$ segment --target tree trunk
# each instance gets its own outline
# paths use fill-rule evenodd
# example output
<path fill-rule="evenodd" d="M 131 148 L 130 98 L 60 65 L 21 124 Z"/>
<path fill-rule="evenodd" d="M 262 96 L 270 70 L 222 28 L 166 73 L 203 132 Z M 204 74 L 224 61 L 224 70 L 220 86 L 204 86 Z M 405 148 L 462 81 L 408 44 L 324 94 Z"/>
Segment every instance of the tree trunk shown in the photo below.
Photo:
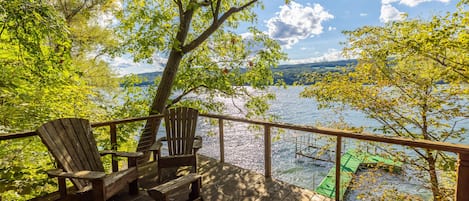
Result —
<path fill-rule="evenodd" d="M 166 106 L 166 102 L 169 98 L 174 81 L 181 61 L 184 55 L 185 54 L 193 50 L 206 40 L 211 35 L 233 14 L 243 10 L 257 2 L 257 0 L 252 0 L 239 7 L 231 7 L 230 9 L 220 16 L 219 15 L 221 0 L 217 0 L 214 16 L 213 23 L 195 39 L 189 43 L 185 44 L 195 10 L 201 6 L 208 6 L 207 1 L 199 3 L 196 1 L 190 1 L 186 11 L 184 11 L 181 1 L 175 1 L 178 5 L 180 16 L 180 22 L 179 29 L 169 56 L 168 61 L 164 70 L 161 81 L 158 87 L 157 93 L 153 101 L 150 114 L 155 114 L 162 113 Z M 161 122 L 160 118 L 159 120 L 148 120 L 146 123 L 138 144 L 137 151 L 143 152 L 144 156 L 137 161 L 140 164 L 147 161 L 150 155 L 149 149 L 155 141 L 157 132 Z M 177 44 L 177 48 L 173 46 Z"/>
<path fill-rule="evenodd" d="M 427 161 L 429 165 L 429 171 L 428 171 L 430 175 L 431 188 L 433 196 L 433 200 L 437 201 L 442 200 L 442 196 L 439 188 L 439 184 L 436 170 L 436 166 L 435 164 L 436 162 L 431 153 L 428 153 L 428 156 Z"/>
<path fill-rule="evenodd" d="M 193 7 L 184 12 L 185 11 L 179 10 L 184 13 L 181 15 L 179 29 L 176 36 L 174 45 L 175 44 L 179 45 L 172 48 L 166 65 L 162 75 L 161 81 L 158 86 L 157 92 L 153 101 L 150 112 L 150 115 L 155 114 L 162 114 L 171 93 L 172 87 L 181 61 L 185 53 L 182 50 L 186 40 L 194 12 Z M 161 119 L 152 119 L 147 121 L 141 136 L 137 147 L 137 151 L 145 153 L 143 157 L 139 158 L 138 163 L 139 164 L 146 162 L 150 158 L 150 154 L 149 149 L 152 146 L 156 139 L 157 131 L 161 123 Z"/>
<path fill-rule="evenodd" d="M 166 106 L 166 101 L 168 100 L 171 93 L 172 86 L 176 76 L 177 71 L 183 56 L 182 52 L 173 49 L 170 54 L 169 58 L 163 73 L 161 81 L 158 86 L 157 92 L 153 100 L 152 107 L 151 105 L 150 115 L 155 114 L 162 114 Z M 138 163 L 140 164 L 147 161 L 150 155 L 149 148 L 155 143 L 157 131 L 161 123 L 161 119 L 151 119 L 146 122 L 144 129 L 138 143 L 137 150 L 139 152 L 143 152 L 144 156 L 139 159 Z"/>

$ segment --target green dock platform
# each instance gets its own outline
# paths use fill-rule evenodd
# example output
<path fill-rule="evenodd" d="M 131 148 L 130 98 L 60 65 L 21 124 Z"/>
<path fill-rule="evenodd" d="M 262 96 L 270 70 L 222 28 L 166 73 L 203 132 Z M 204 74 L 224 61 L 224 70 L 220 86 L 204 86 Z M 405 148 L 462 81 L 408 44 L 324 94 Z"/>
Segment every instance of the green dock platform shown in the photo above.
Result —
<path fill-rule="evenodd" d="M 362 164 L 375 166 L 378 165 L 381 167 L 386 167 L 390 170 L 395 171 L 400 171 L 402 164 L 401 162 L 396 162 L 390 159 L 388 159 L 375 155 L 360 153 L 354 150 L 348 150 L 341 158 L 340 198 L 341 201 L 345 193 L 352 180 L 354 175 Z M 335 172 L 336 167 L 334 165 L 330 170 L 325 178 L 321 182 L 315 190 L 317 193 L 325 196 L 331 198 L 335 198 Z"/>

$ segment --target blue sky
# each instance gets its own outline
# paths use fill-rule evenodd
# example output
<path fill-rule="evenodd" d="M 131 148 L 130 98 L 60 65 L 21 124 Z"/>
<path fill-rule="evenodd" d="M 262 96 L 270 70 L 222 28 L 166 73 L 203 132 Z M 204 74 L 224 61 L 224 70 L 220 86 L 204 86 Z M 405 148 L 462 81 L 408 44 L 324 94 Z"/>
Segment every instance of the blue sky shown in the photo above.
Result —
<path fill-rule="evenodd" d="M 281 44 L 284 52 L 288 54 L 288 60 L 280 62 L 283 64 L 292 63 L 308 63 L 324 61 L 331 61 L 343 59 L 340 53 L 342 48 L 340 42 L 347 40 L 340 31 L 347 30 L 352 30 L 367 25 L 380 26 L 387 22 L 403 19 L 401 14 L 406 13 L 409 18 L 416 18 L 427 19 L 433 15 L 442 15 L 448 11 L 454 11 L 456 8 L 457 1 L 453 0 L 296 0 L 286 5 L 284 0 L 264 0 L 265 9 L 255 9 L 258 16 L 258 21 L 254 26 L 266 33 Z M 113 65 L 119 74 L 138 73 L 157 71 L 161 71 L 165 61 L 164 57 L 157 55 L 155 57 L 158 61 L 154 64 L 134 64 L 129 57 L 116 58 Z M 238 33 L 243 34 L 247 25 L 239 27 Z"/>
<path fill-rule="evenodd" d="M 336 60 L 344 58 L 340 55 L 341 46 L 340 43 L 346 40 L 341 31 L 346 30 L 352 30 L 367 25 L 373 25 L 377 26 L 382 25 L 386 22 L 403 19 L 401 13 L 407 13 L 409 18 L 419 18 L 428 19 L 431 15 L 443 14 L 447 11 L 454 11 L 456 7 L 457 1 L 451 0 L 338 0 L 302 0 L 292 1 L 290 5 L 285 5 L 283 0 L 276 0 L 265 3 L 266 6 L 264 10 L 258 10 L 259 20 L 258 28 L 268 33 L 273 38 L 278 40 L 282 45 L 284 51 L 288 54 L 289 60 L 282 63 L 308 63 L 312 62 Z"/>

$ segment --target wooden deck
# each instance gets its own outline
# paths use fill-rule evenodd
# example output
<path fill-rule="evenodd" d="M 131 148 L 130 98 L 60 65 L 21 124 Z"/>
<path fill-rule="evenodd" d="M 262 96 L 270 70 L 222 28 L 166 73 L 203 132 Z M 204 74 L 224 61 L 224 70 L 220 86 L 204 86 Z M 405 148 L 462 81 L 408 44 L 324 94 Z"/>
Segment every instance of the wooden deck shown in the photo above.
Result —
<path fill-rule="evenodd" d="M 252 171 L 240 168 L 236 166 L 228 164 L 222 164 L 214 159 L 199 155 L 199 174 L 203 175 L 202 184 L 202 196 L 205 201 L 236 201 L 240 200 L 253 201 L 273 200 L 278 201 L 284 200 L 285 201 L 309 200 L 316 201 L 330 201 L 331 199 L 324 197 L 313 192 L 284 182 L 266 178 L 262 175 Z M 146 190 L 157 185 L 156 180 L 156 171 L 151 165 L 142 169 L 141 173 L 155 172 L 155 174 L 145 174 L 140 181 L 140 186 L 141 190 L 138 196 L 130 196 L 124 192 L 110 199 L 113 201 L 149 201 L 153 200 L 146 194 Z M 182 189 L 180 195 L 176 195 L 175 200 L 184 200 L 185 196 L 190 191 Z M 50 196 L 49 198 L 39 199 L 37 200 L 55 200 Z M 87 199 L 75 198 L 69 199 L 83 201 Z"/>

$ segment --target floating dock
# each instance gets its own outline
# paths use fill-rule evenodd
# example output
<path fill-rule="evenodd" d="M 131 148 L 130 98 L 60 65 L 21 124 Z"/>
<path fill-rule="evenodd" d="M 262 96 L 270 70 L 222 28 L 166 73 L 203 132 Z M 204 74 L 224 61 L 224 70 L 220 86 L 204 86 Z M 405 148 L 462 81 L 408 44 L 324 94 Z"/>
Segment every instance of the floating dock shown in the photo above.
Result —
<path fill-rule="evenodd" d="M 354 150 L 350 150 L 345 153 L 341 157 L 340 194 L 340 200 L 342 200 L 345 193 L 353 178 L 353 177 L 361 165 L 374 166 L 384 167 L 390 171 L 395 172 L 401 170 L 402 162 L 396 162 L 390 159 L 385 158 L 375 155 L 360 153 Z M 325 196 L 331 198 L 335 198 L 335 172 L 336 167 L 334 165 L 330 170 L 325 178 L 321 182 L 315 190 L 317 193 Z"/>

